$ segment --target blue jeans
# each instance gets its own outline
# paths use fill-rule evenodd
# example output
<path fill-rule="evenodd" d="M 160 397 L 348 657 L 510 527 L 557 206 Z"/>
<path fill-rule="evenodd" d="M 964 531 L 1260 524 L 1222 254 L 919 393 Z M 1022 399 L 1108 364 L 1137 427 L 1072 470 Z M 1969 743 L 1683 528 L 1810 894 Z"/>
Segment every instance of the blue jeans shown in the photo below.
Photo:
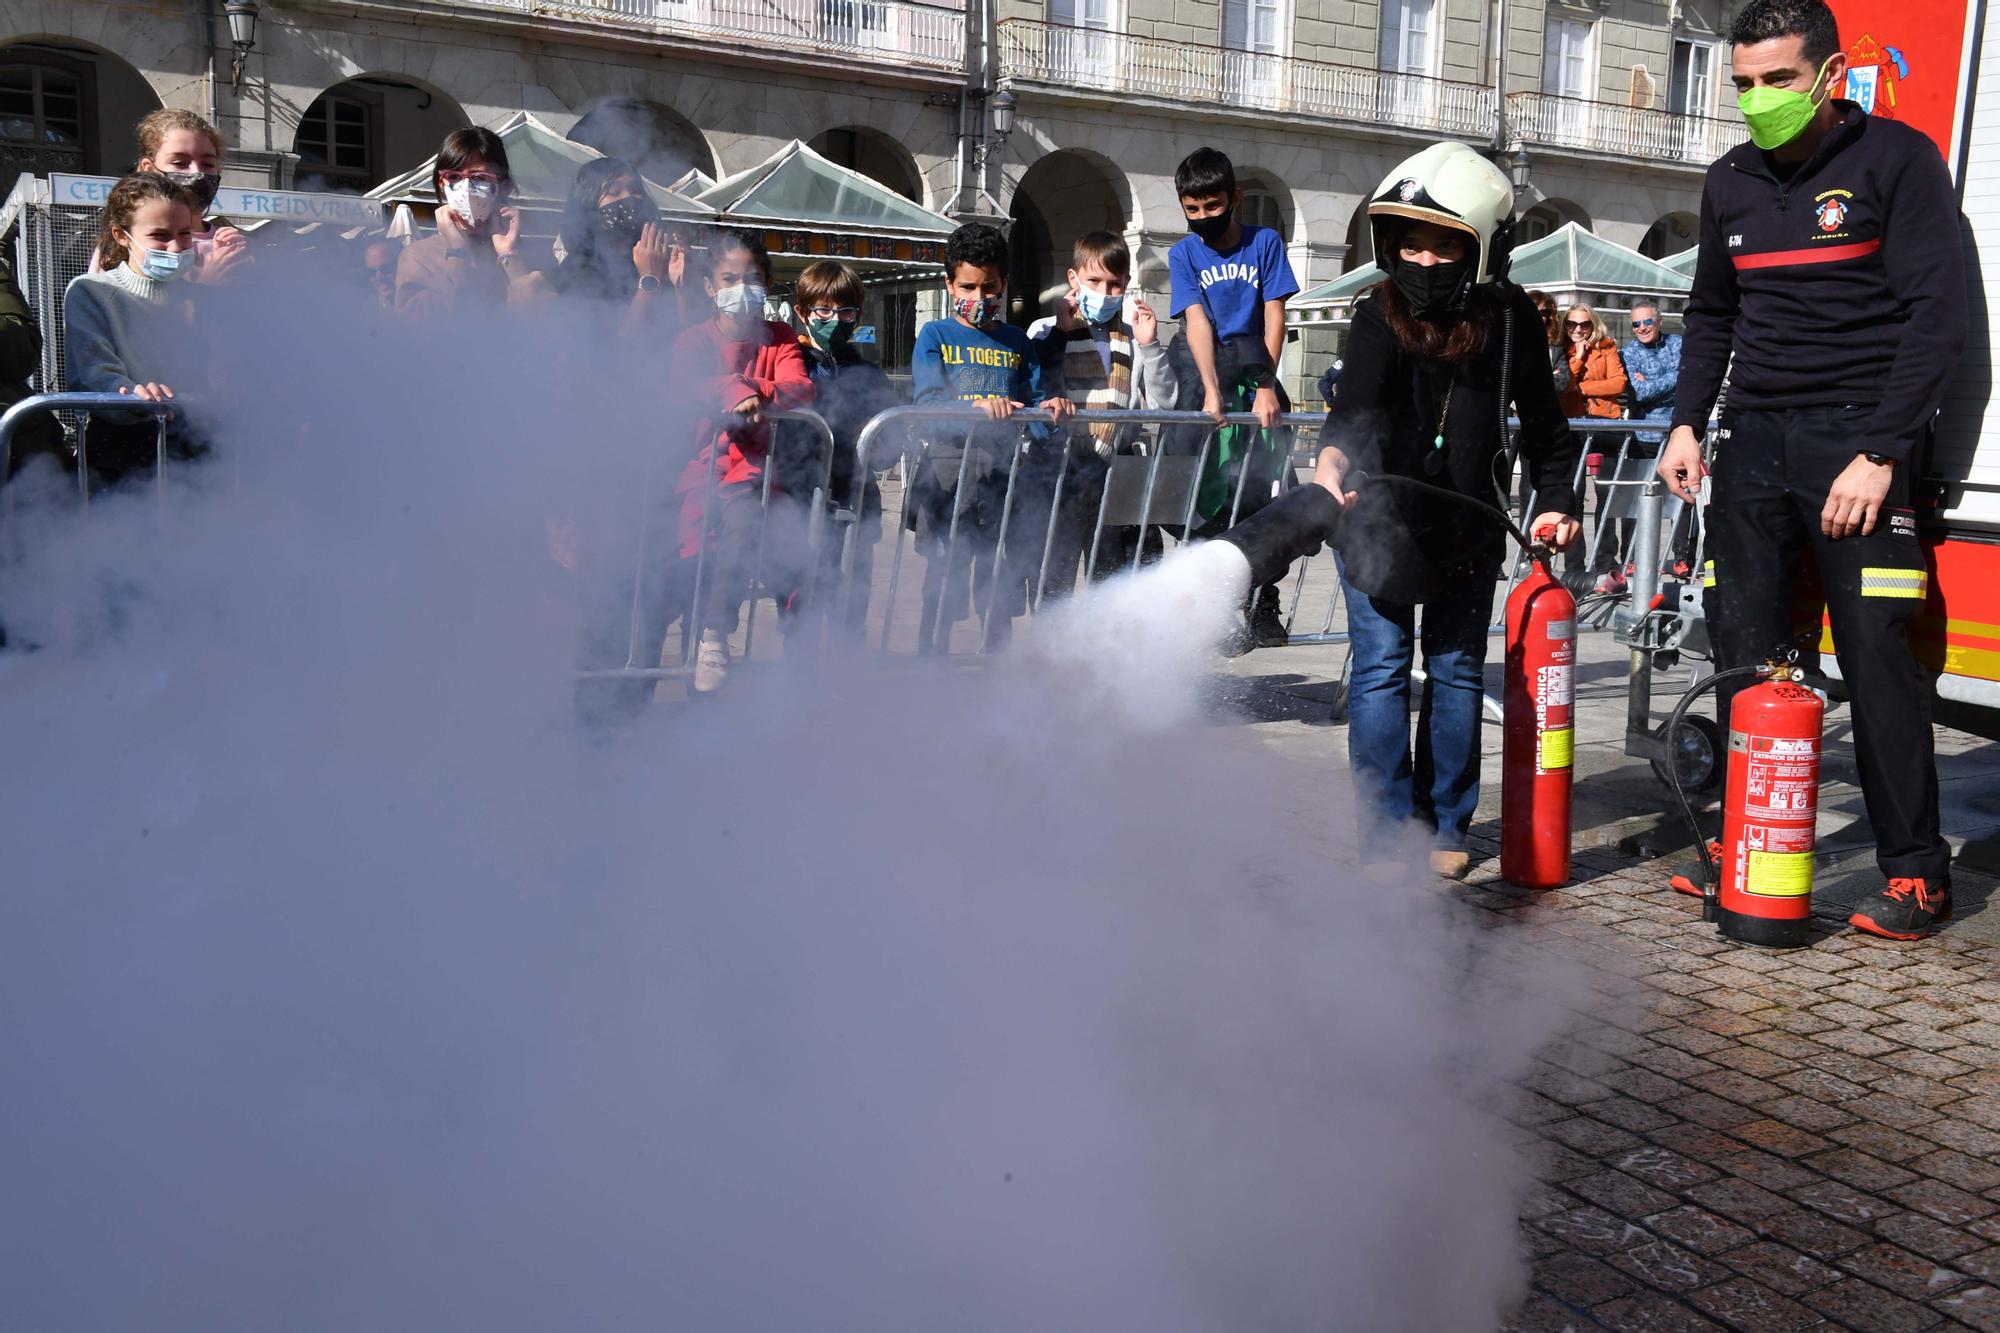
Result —
<path fill-rule="evenodd" d="M 1481 749 L 1482 689 L 1496 571 L 1480 570 L 1443 598 L 1423 604 L 1421 641 L 1427 678 L 1421 690 L 1414 753 L 1410 742 L 1409 715 L 1416 614 L 1415 604 L 1373 600 L 1342 579 L 1352 656 L 1348 709 L 1350 762 L 1360 800 L 1364 839 L 1415 822 L 1433 834 L 1437 848 L 1462 851 L 1478 802 Z"/>

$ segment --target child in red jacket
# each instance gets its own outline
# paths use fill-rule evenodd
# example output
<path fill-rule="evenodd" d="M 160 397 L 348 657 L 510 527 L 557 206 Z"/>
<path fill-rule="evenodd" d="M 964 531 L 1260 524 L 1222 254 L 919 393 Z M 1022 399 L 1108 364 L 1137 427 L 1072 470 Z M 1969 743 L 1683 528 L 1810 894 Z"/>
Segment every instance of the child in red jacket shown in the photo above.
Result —
<path fill-rule="evenodd" d="M 810 407 L 815 391 L 796 337 L 787 325 L 767 320 L 763 313 L 772 270 L 760 241 L 746 233 L 724 232 L 713 243 L 705 289 L 717 308 L 714 317 L 685 331 L 674 344 L 675 376 L 680 398 L 695 411 L 694 439 L 702 443 L 679 480 L 681 556 L 702 559 L 703 573 L 697 593 L 701 634 L 692 687 L 701 694 L 722 688 L 729 665 L 727 641 L 737 626 L 763 535 L 764 582 L 773 583 L 773 570 L 799 563 L 788 555 L 804 522 L 774 491 L 769 519 L 762 514 L 762 486 L 771 444 L 770 426 L 760 416 L 764 410 Z"/>

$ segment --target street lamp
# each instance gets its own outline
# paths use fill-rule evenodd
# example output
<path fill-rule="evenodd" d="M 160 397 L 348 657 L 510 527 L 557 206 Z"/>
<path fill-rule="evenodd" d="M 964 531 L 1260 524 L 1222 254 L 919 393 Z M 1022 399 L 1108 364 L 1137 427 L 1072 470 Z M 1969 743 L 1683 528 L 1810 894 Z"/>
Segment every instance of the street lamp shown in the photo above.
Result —
<path fill-rule="evenodd" d="M 1524 145 L 1518 145 L 1508 161 L 1510 180 L 1517 193 L 1526 190 L 1530 181 L 1531 163 Z"/>
<path fill-rule="evenodd" d="M 258 0 L 225 0 L 224 8 L 231 43 L 234 53 L 231 64 L 231 77 L 232 89 L 238 89 L 249 53 L 256 46 L 256 31 L 259 13 Z"/>
<path fill-rule="evenodd" d="M 1001 89 L 992 96 L 989 104 L 991 133 L 983 136 L 974 157 L 975 169 L 983 171 L 990 156 L 1002 147 L 1013 129 L 1017 99 L 1010 89 Z"/>

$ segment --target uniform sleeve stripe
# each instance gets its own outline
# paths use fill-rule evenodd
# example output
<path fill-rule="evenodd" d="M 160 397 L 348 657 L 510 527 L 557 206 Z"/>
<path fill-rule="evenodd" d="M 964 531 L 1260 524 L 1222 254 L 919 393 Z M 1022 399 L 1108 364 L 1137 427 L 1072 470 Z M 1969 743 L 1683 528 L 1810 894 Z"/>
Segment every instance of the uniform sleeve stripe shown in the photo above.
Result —
<path fill-rule="evenodd" d="M 1879 252 L 1881 245 L 1880 238 L 1844 245 L 1737 255 L 1731 256 L 1734 267 L 1739 270 L 1836 262 L 1863 257 Z"/>

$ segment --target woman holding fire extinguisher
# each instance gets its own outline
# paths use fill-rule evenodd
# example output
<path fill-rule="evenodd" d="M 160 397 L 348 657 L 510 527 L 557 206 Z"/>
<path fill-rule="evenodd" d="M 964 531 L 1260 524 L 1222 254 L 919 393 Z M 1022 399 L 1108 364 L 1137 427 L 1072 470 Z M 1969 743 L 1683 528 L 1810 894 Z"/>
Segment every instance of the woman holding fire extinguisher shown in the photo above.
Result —
<path fill-rule="evenodd" d="M 1387 275 L 1356 307 L 1341 374 L 1323 431 L 1316 480 L 1336 494 L 1346 512 L 1335 542 L 1350 632 L 1349 753 L 1367 824 L 1377 833 L 1414 821 L 1431 841 L 1430 868 L 1449 879 L 1462 877 L 1470 865 L 1465 840 L 1478 803 L 1484 670 L 1496 582 L 1504 559 L 1505 425 L 1510 403 L 1519 411 L 1522 462 L 1537 495 L 1531 531 L 1549 530 L 1549 545 L 1566 548 L 1580 533 L 1571 476 L 1579 451 L 1553 390 L 1542 319 L 1524 292 L 1504 278 L 1512 228 L 1513 189 L 1504 174 L 1464 144 L 1446 143 L 1428 148 L 1391 171 L 1367 206 L 1377 259 Z M 1403 477 L 1466 497 L 1461 503 L 1408 485 L 1349 485 L 1350 472 L 1381 479 Z M 1420 642 L 1425 662 L 1413 751 L 1409 723 L 1414 654 Z M 1468 502 L 1495 509 L 1495 521 L 1483 521 Z"/>

